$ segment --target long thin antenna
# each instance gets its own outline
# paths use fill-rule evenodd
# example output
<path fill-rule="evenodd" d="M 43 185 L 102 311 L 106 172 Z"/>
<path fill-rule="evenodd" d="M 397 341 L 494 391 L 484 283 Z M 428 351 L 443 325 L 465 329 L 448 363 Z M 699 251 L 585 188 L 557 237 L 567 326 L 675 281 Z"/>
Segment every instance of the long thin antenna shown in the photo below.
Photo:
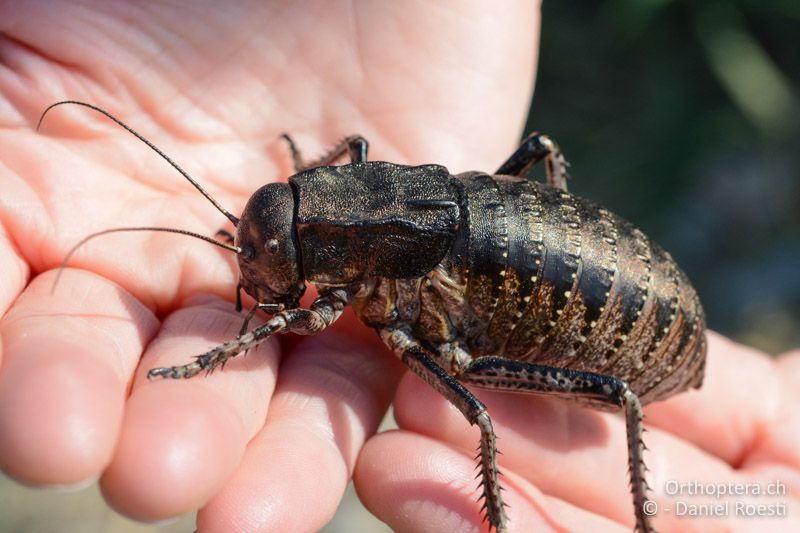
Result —
<path fill-rule="evenodd" d="M 224 243 L 203 235 L 185 230 L 161 227 L 119 227 L 105 230 L 90 234 L 82 239 L 75 245 L 70 250 L 61 262 L 51 290 L 51 294 L 54 292 L 62 274 L 64 269 L 75 252 L 83 245 L 90 240 L 96 237 L 111 233 L 119 232 L 140 231 L 153 231 L 175 233 L 189 236 L 197 238 L 234 252 L 239 254 L 243 251 L 240 247 Z"/>
<path fill-rule="evenodd" d="M 55 107 L 66 104 L 73 104 L 86 107 L 104 115 L 122 127 L 141 141 L 154 151 L 165 160 L 184 177 L 223 214 L 232 222 L 235 227 L 240 219 L 225 209 L 213 198 L 205 191 L 201 185 L 197 182 L 173 160 L 148 140 L 136 131 L 108 112 L 98 107 L 84 102 L 71 100 L 65 100 L 53 104 L 47 107 L 42 114 L 37 124 L 36 129 L 38 131 L 46 114 Z"/>

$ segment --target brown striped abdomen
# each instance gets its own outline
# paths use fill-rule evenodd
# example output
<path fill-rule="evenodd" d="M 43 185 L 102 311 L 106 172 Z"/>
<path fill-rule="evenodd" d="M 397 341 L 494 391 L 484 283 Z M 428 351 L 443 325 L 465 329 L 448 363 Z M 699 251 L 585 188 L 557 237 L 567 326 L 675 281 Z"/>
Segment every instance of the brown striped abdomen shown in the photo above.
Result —
<path fill-rule="evenodd" d="M 464 186 L 461 201 L 464 223 L 450 258 L 453 274 L 466 282 L 467 302 L 476 321 L 462 333 L 472 356 L 494 355 L 546 365 L 578 369 L 610 375 L 626 380 L 643 404 L 701 384 L 705 357 L 704 315 L 695 291 L 668 253 L 628 222 L 593 203 L 539 183 L 509 177 L 470 173 L 456 176 Z"/>

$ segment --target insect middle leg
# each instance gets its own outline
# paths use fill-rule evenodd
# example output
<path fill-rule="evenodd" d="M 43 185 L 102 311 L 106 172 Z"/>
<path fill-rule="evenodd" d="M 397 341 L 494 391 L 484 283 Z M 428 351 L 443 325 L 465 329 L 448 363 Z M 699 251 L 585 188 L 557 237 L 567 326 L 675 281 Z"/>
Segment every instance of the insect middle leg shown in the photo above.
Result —
<path fill-rule="evenodd" d="M 367 162 L 368 144 L 365 138 L 360 135 L 352 135 L 345 138 L 332 148 L 329 152 L 317 159 L 309 162 L 304 160 L 296 144 L 288 134 L 285 133 L 280 136 L 287 141 L 292 157 L 295 171 L 298 172 L 308 169 L 332 164 L 346 153 L 349 155 L 351 163 Z"/>
<path fill-rule="evenodd" d="M 180 366 L 153 368 L 146 374 L 150 380 L 159 377 L 174 379 L 190 378 L 203 371 L 210 372 L 219 366 L 224 366 L 227 360 L 251 349 L 261 343 L 274 334 L 289 331 L 303 335 L 312 335 L 324 330 L 340 317 L 351 296 L 345 289 L 335 289 L 319 296 L 308 309 L 296 308 L 279 312 L 264 324 L 249 332 L 241 334 L 237 338 L 222 344 L 195 358 L 193 362 Z"/>
<path fill-rule="evenodd" d="M 520 177 L 526 177 L 533 166 L 544 159 L 546 166 L 548 185 L 566 191 L 568 175 L 567 169 L 569 165 L 557 144 L 546 135 L 535 132 L 526 137 L 520 146 L 500 167 L 495 173 Z"/>
<path fill-rule="evenodd" d="M 643 533 L 653 531 L 649 518 L 645 511 L 647 484 L 645 478 L 646 469 L 643 460 L 644 445 L 642 440 L 643 426 L 643 412 L 637 396 L 624 381 L 610 376 L 582 371 L 531 364 L 497 357 L 481 357 L 468 362 L 457 376 L 460 381 L 483 388 L 507 391 L 536 393 L 565 398 L 586 406 L 602 409 L 617 408 L 624 410 L 627 430 L 628 458 L 630 480 L 636 519 L 636 529 Z"/>
<path fill-rule="evenodd" d="M 435 355 L 428 351 L 403 327 L 380 330 L 380 335 L 385 344 L 391 348 L 411 370 L 446 398 L 459 409 L 471 425 L 478 425 L 481 432 L 480 451 L 480 469 L 483 506 L 490 525 L 495 527 L 498 532 L 505 532 L 507 527 L 507 519 L 501 494 L 496 461 L 496 437 L 493 430 L 492 423 L 485 406 L 468 390 L 435 361 Z"/>

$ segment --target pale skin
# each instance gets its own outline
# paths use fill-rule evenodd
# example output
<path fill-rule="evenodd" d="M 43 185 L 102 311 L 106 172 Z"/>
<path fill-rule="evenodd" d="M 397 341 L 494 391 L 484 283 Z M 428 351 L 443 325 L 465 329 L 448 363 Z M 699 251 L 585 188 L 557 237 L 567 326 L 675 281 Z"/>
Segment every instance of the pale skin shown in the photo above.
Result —
<path fill-rule="evenodd" d="M 0 276 L 0 467 L 17 481 L 36 486 L 75 485 L 97 477 L 111 507 L 143 522 L 166 519 L 198 508 L 200 531 L 316 531 L 330 519 L 351 476 L 368 508 L 397 531 L 481 530 L 473 458 L 478 435 L 455 409 L 389 355 L 373 333 L 349 316 L 316 338 L 267 343 L 210 376 L 184 381 L 146 381 L 148 368 L 179 364 L 236 334 L 242 320 L 231 304 L 236 278 L 234 255 L 196 240 L 173 235 L 132 233 L 101 236 L 77 253 L 52 294 L 55 269 L 73 243 L 95 230 L 132 225 L 177 227 L 211 235 L 226 222 L 190 185 L 142 144 L 100 116 L 81 108 L 57 108 L 37 133 L 32 129 L 45 106 L 69 97 L 107 108 L 162 147 L 236 214 L 258 185 L 290 175 L 291 159 L 278 135 L 288 130 L 308 155 L 316 155 L 347 134 L 362 133 L 371 143 L 370 157 L 404 163 L 443 163 L 456 172 L 473 169 L 492 170 L 515 148 L 530 97 L 538 42 L 539 8 L 521 0 L 501 13 L 486 10 L 482 1 L 420 4 L 368 2 L 270 3 L 247 8 L 229 2 L 220 10 L 191 3 L 181 8 L 108 2 L 30 3 L 0 2 Z M 757 503 L 787 502 L 788 517 L 765 519 L 682 519 L 661 511 L 653 521 L 660 531 L 768 528 L 798 530 L 800 477 L 800 353 L 771 358 L 711 333 L 705 387 L 646 408 L 646 456 L 654 500 L 666 508 L 683 497 L 664 494 L 666 481 L 784 483 L 787 495 Z M 548 399 L 477 391 L 493 415 L 511 530 L 629 531 L 634 520 L 628 493 L 623 420 Z M 400 430 L 374 436 L 378 424 L 392 400 Z"/>

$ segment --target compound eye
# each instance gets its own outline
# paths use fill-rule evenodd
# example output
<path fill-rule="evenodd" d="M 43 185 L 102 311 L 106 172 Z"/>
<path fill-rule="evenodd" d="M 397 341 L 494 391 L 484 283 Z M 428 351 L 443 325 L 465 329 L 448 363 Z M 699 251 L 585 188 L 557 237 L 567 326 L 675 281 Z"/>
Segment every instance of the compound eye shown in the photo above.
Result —
<path fill-rule="evenodd" d="M 277 239 L 268 239 L 265 245 L 265 249 L 271 253 L 274 254 L 278 252 L 279 248 L 279 243 Z"/>

